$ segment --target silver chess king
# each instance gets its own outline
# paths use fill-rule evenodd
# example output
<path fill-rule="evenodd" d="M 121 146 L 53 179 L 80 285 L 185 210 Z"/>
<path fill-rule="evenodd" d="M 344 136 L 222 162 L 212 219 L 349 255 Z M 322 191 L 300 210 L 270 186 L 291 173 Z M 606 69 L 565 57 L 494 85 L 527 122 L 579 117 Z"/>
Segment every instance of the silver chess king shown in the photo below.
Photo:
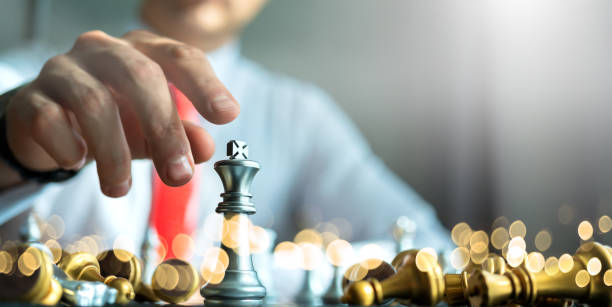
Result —
<path fill-rule="evenodd" d="M 244 142 L 233 140 L 227 143 L 227 151 L 228 159 L 219 161 L 214 164 L 214 168 L 220 177 L 224 188 L 224 193 L 220 194 L 222 198 L 215 211 L 224 215 L 224 222 L 232 225 L 232 233 L 230 238 L 223 238 L 221 248 L 229 255 L 229 263 L 222 281 L 218 284 L 209 284 L 202 287 L 200 291 L 205 300 L 205 305 L 242 306 L 256 306 L 261 305 L 266 295 L 266 290 L 260 281 L 254 269 L 250 253 L 249 238 L 249 225 L 248 216 L 257 213 L 254 205 L 250 202 L 252 197 L 250 190 L 251 184 L 255 175 L 260 169 L 260 165 L 256 161 L 248 160 L 248 145 Z"/>

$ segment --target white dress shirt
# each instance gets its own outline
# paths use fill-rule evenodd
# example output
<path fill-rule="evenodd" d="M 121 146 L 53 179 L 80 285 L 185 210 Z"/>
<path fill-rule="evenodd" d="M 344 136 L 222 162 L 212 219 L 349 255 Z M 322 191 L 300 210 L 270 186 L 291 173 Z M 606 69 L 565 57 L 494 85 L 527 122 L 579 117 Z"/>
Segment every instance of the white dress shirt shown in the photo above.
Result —
<path fill-rule="evenodd" d="M 253 223 L 276 230 L 279 240 L 290 240 L 302 227 L 312 227 L 321 222 L 336 222 L 346 240 L 392 239 L 391 228 L 397 216 L 406 215 L 417 223 L 416 247 L 450 248 L 449 235 L 436 218 L 434 210 L 384 165 L 373 153 L 355 126 L 324 92 L 313 86 L 281 74 L 270 72 L 240 55 L 238 43 L 231 43 L 210 54 L 213 68 L 241 105 L 241 114 L 234 122 L 220 126 L 214 125 L 201 118 L 201 124 L 215 139 L 216 151 L 211 161 L 198 165 L 196 171 L 201 173 L 197 202 L 200 229 L 196 235 L 197 249 L 206 241 L 206 217 L 213 213 L 222 192 L 222 184 L 213 169 L 213 162 L 225 158 L 225 142 L 234 139 L 246 141 L 249 145 L 250 158 L 261 163 L 261 170 L 255 177 L 252 188 L 253 200 L 258 212 L 252 217 Z M 65 231 L 59 242 L 63 244 L 71 243 L 85 235 L 98 235 L 109 248 L 118 236 L 131 241 L 137 254 L 145 232 L 151 202 L 152 163 L 147 159 L 132 162 L 133 187 L 124 198 L 108 198 L 101 193 L 94 163 L 85 166 L 76 177 L 66 182 L 41 186 L 31 183 L 0 193 L 0 224 L 5 224 L 0 235 L 0 241 L 12 237 L 17 223 L 9 221 L 31 208 L 44 219 L 56 214 L 63 219 Z M 4 92 L 35 77 L 46 60 L 55 53 L 46 46 L 31 45 L 5 53 L 0 59 L 0 92 Z"/>

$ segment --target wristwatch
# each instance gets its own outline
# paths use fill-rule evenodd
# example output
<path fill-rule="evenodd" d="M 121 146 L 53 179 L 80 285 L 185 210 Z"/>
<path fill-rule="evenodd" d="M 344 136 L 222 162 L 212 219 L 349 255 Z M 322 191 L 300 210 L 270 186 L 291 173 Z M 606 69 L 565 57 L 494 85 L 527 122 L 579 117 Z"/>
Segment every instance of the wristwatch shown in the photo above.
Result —
<path fill-rule="evenodd" d="M 5 93 L 0 96 L 0 159 L 20 174 L 21 178 L 27 181 L 35 181 L 40 183 L 61 182 L 69 179 L 75 176 L 79 172 L 74 170 L 69 170 L 59 169 L 51 171 L 33 171 L 23 166 L 17 159 L 9 147 L 6 131 L 6 109 L 10 99 L 24 86 L 22 85 Z"/>

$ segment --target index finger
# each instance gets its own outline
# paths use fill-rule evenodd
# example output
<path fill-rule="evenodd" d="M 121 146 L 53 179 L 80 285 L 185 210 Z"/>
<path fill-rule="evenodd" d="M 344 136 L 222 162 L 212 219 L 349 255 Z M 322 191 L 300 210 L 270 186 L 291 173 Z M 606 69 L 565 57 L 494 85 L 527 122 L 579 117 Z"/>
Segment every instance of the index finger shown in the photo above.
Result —
<path fill-rule="evenodd" d="M 212 123 L 219 124 L 229 123 L 239 115 L 240 107 L 237 101 L 217 77 L 203 51 L 192 46 L 145 31 L 132 31 L 123 36 L 126 41 L 150 58 L 159 64 L 167 78 L 171 82 L 188 97 L 202 116 Z"/>

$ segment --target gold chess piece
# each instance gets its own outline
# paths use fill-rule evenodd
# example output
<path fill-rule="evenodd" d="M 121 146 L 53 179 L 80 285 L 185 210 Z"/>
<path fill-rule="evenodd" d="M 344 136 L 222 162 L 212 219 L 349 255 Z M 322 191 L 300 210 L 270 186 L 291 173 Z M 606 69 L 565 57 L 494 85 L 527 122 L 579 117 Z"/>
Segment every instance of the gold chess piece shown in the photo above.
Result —
<path fill-rule="evenodd" d="M 166 260 L 159 265 L 153 273 L 152 284 L 152 290 L 156 296 L 169 303 L 176 304 L 183 302 L 192 297 L 199 287 L 200 283 L 199 275 L 192 265 L 183 260 L 174 258 Z"/>
<path fill-rule="evenodd" d="M 496 254 L 489 254 L 482 264 L 477 265 L 472 262 L 468 266 L 461 274 L 444 274 L 445 288 L 444 301 L 448 303 L 451 306 L 465 306 L 469 304 L 468 295 L 468 279 L 473 271 L 479 268 L 493 274 L 503 275 L 507 269 L 507 265 L 504 258 Z"/>
<path fill-rule="evenodd" d="M 53 264 L 46 254 L 38 249 L 24 245 L 16 246 L 0 251 L 0 256 L 3 261 L 0 276 L 0 301 L 18 301 L 51 306 L 57 304 L 60 300 L 62 296 L 63 290 L 58 281 L 53 278 Z"/>
<path fill-rule="evenodd" d="M 129 251 L 118 249 L 103 251 L 96 257 L 100 265 L 100 272 L 102 276 L 115 276 L 127 279 L 132 285 L 137 296 L 137 298 L 152 302 L 156 302 L 160 299 L 152 290 L 150 286 L 142 282 L 142 265 L 139 259 Z"/>
<path fill-rule="evenodd" d="M 104 277 L 101 275 L 99 263 L 94 255 L 82 252 L 77 252 L 64 257 L 59 264 L 60 268 L 71 278 L 75 280 L 98 281 L 102 282 L 108 286 L 117 289 L 117 298 L 116 302 L 120 304 L 125 304 L 131 301 L 135 298 L 135 293 L 132 284 L 127 279 L 111 275 Z"/>
<path fill-rule="evenodd" d="M 409 302 L 413 304 L 434 306 L 442 300 L 445 286 L 441 267 L 434 256 L 422 251 L 414 250 L 403 252 L 395 258 L 400 257 L 397 261 L 399 268 L 396 274 L 383 281 L 379 281 L 375 279 L 355 282 L 346 288 L 342 301 L 349 304 L 368 306 L 374 304 L 382 304 L 385 299 L 394 298 L 400 299 L 404 302 Z"/>
<path fill-rule="evenodd" d="M 581 245 L 572 258 L 572 267 L 554 273 L 543 270 L 539 272 L 532 272 L 522 266 L 510 270 L 501 275 L 493 274 L 479 269 L 469 278 L 468 285 L 469 301 L 472 306 L 495 306 L 509 304 L 532 305 L 540 301 L 546 302 L 546 299 L 571 299 L 594 306 L 612 306 L 612 289 L 604 284 L 603 276 L 606 271 L 612 268 L 612 249 L 595 242 L 588 242 Z M 588 272 L 589 268 L 588 263 L 592 260 L 599 263 L 598 273 L 591 276 Z M 563 304 L 563 300 L 557 301 Z"/>

